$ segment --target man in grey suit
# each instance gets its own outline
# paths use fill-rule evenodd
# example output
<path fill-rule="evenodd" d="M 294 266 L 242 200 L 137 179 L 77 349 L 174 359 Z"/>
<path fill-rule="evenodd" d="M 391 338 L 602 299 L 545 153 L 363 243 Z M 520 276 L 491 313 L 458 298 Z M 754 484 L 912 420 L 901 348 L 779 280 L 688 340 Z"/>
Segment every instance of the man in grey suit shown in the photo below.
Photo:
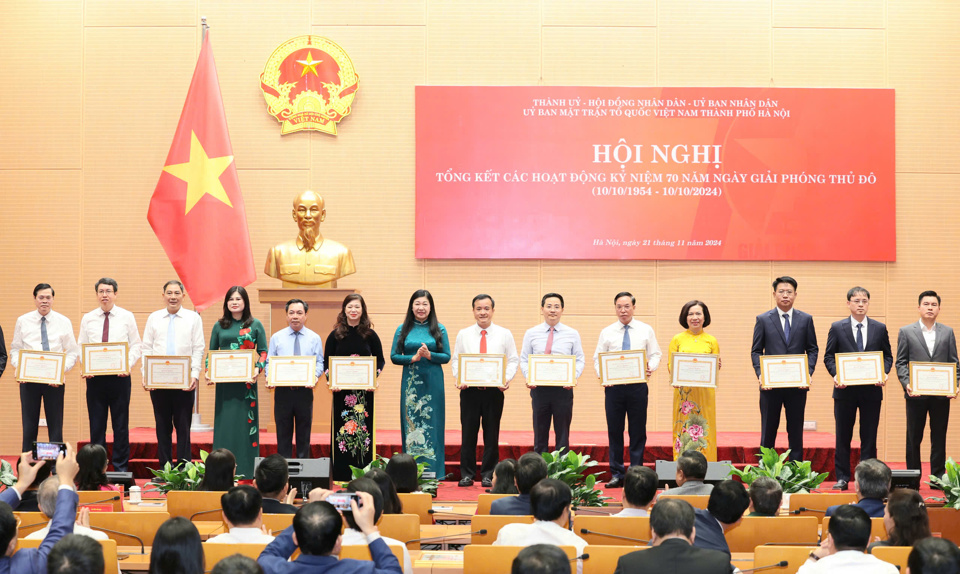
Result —
<path fill-rule="evenodd" d="M 703 454 L 698 451 L 690 449 L 681 453 L 677 460 L 676 481 L 678 486 L 664 491 L 660 495 L 674 496 L 679 495 L 710 495 L 713 489 L 713 485 L 704 483 L 708 467 L 708 462 Z"/>
<path fill-rule="evenodd" d="M 898 337 L 896 364 L 898 378 L 904 389 L 906 401 L 906 460 L 908 469 L 921 469 L 920 449 L 928 413 L 930 418 L 931 470 L 932 475 L 941 476 L 945 471 L 945 447 L 950 408 L 950 400 L 957 397 L 923 396 L 909 392 L 910 374 L 909 362 L 923 362 L 953 363 L 958 365 L 957 374 L 960 379 L 960 362 L 958 358 L 957 344 L 953 329 L 935 321 L 940 311 L 941 297 L 934 291 L 925 291 L 919 295 L 919 322 L 901 328 Z"/>

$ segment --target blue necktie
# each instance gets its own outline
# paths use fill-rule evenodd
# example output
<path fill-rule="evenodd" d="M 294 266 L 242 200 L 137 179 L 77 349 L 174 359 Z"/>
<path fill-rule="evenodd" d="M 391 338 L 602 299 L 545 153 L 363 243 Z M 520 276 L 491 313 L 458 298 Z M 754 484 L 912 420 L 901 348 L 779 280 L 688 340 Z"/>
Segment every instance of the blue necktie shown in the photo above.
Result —
<path fill-rule="evenodd" d="M 169 319 L 168 328 L 166 336 L 166 355 L 171 356 L 176 355 L 175 324 L 174 321 L 177 314 L 170 314 Z"/>
<path fill-rule="evenodd" d="M 50 352 L 50 349 L 46 323 L 47 319 L 44 315 L 41 318 L 41 342 L 42 350 L 46 352 Z"/>
<path fill-rule="evenodd" d="M 783 314 L 784 322 L 784 334 L 786 342 L 789 344 L 790 336 L 791 329 L 790 318 L 789 314 L 785 313 Z"/>
<path fill-rule="evenodd" d="M 300 346 L 299 337 L 301 333 L 298 330 L 293 332 L 295 340 L 294 343 L 294 348 L 293 352 L 294 356 L 298 356 L 301 354 L 301 350 Z"/>
<path fill-rule="evenodd" d="M 624 331 L 622 343 L 622 350 L 626 351 L 631 349 L 631 343 L 630 339 L 629 330 L 630 327 L 628 323 L 627 325 L 624 325 Z"/>
<path fill-rule="evenodd" d="M 856 340 L 857 346 L 860 352 L 864 352 L 864 344 L 862 330 L 863 324 L 858 322 L 857 329 Z"/>

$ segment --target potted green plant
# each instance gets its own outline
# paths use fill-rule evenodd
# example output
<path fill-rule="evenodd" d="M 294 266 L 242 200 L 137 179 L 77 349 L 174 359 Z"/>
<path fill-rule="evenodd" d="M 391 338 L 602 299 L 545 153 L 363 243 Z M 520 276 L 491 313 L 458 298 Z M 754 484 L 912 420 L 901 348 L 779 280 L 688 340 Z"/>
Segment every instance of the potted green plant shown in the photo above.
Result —
<path fill-rule="evenodd" d="M 602 491 L 596 488 L 596 483 L 600 473 L 584 474 L 591 468 L 600 464 L 588 455 L 572 451 L 562 454 L 559 450 L 551 453 L 542 453 L 543 458 L 547 464 L 547 477 L 560 480 L 569 485 L 572 491 L 572 503 L 574 507 L 595 507 L 606 506 L 606 501 L 611 498 L 603 496 Z"/>
<path fill-rule="evenodd" d="M 200 449 L 200 462 L 189 461 L 172 466 L 168 461 L 161 470 L 148 468 L 155 478 L 147 484 L 154 490 L 165 494 L 170 491 L 196 491 L 204 476 L 206 459 L 209 453 Z M 243 475 L 235 475 L 234 480 L 242 479 Z"/>
<path fill-rule="evenodd" d="M 430 494 L 436 498 L 439 484 L 439 480 L 422 477 L 427 464 L 418 460 L 417 464 L 418 478 L 418 482 L 420 491 Z M 355 467 L 351 465 L 350 467 L 353 479 L 361 478 L 370 470 L 374 468 L 385 468 L 390 459 L 377 454 L 369 464 L 362 468 Z M 415 461 L 421 457 L 414 455 Z"/>
<path fill-rule="evenodd" d="M 960 466 L 952 458 L 948 458 L 945 465 L 946 472 L 940 477 L 933 475 L 929 475 L 930 481 L 926 483 L 934 488 L 941 490 L 944 496 L 930 499 L 943 502 L 945 507 L 960 510 Z"/>
<path fill-rule="evenodd" d="M 758 466 L 746 465 L 742 471 L 732 467 L 728 476 L 737 476 L 744 485 L 749 487 L 756 479 L 762 476 L 772 478 L 778 482 L 783 489 L 785 507 L 788 503 L 790 493 L 806 493 L 818 487 L 827 477 L 829 473 L 816 473 L 813 469 L 810 461 L 787 461 L 790 451 L 789 449 L 779 456 L 775 449 L 761 447 Z"/>
<path fill-rule="evenodd" d="M 16 483 L 17 479 L 16 475 L 14 474 L 12 465 L 7 460 L 2 460 L 0 463 L 0 484 L 2 484 L 6 487 L 11 487 Z"/>

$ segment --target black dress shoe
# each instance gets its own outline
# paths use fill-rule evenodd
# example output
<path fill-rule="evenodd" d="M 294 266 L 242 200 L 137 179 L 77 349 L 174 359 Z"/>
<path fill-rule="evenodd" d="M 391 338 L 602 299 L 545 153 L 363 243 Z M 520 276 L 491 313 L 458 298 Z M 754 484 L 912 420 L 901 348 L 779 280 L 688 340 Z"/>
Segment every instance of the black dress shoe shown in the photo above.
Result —
<path fill-rule="evenodd" d="M 843 479 L 837 481 L 835 485 L 832 488 L 832 490 L 848 491 L 848 481 L 846 480 L 841 480 Z"/>
<path fill-rule="evenodd" d="M 492 480 L 489 478 L 483 477 L 481 483 L 483 488 L 492 488 L 493 484 L 492 485 Z"/>
<path fill-rule="evenodd" d="M 616 476 L 609 482 L 605 484 L 606 488 L 622 488 L 623 484 L 623 480 L 622 477 Z"/>
<path fill-rule="evenodd" d="M 460 480 L 458 484 L 459 487 L 468 487 L 473 486 L 474 482 L 475 481 L 471 478 L 465 477 Z"/>

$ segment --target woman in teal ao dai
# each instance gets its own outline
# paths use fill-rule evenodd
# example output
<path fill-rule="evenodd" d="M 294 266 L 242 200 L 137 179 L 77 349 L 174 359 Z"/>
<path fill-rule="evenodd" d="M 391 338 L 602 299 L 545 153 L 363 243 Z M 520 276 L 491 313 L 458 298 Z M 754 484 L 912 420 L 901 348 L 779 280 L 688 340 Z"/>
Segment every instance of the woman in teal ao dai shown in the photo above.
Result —
<path fill-rule="evenodd" d="M 390 357 L 394 364 L 403 365 L 401 392 L 401 430 L 403 451 L 415 457 L 418 462 L 426 462 L 425 477 L 429 478 L 433 472 L 438 480 L 445 476 L 444 437 L 445 423 L 444 375 L 441 365 L 448 363 L 451 357 L 447 332 L 443 325 L 438 323 L 432 296 L 427 290 L 417 290 L 411 296 L 405 320 L 395 333 Z"/>

